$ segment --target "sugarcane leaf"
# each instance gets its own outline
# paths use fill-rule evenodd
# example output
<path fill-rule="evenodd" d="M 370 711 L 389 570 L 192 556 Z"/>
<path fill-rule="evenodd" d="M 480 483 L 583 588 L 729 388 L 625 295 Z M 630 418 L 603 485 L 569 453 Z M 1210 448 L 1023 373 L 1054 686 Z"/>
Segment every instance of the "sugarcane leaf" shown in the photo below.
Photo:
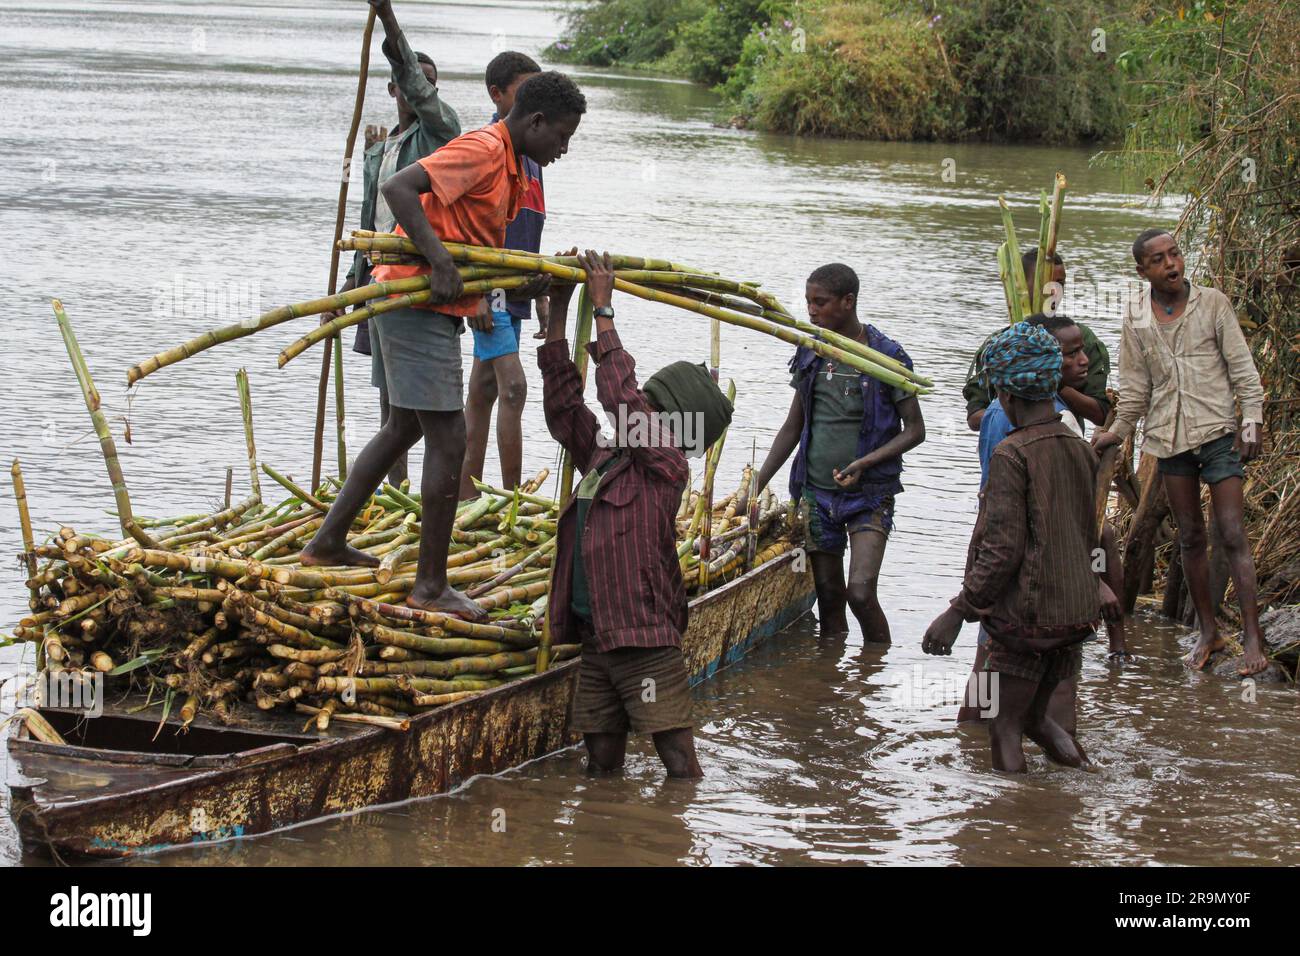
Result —
<path fill-rule="evenodd" d="M 137 658 L 119 665 L 108 672 L 107 676 L 119 676 L 133 671 L 150 663 L 166 653 L 166 648 L 155 648 L 144 651 Z"/>
<path fill-rule="evenodd" d="M 168 689 L 163 704 L 163 710 L 158 727 L 153 738 L 155 740 L 160 733 L 168 718 L 173 700 L 175 696 L 175 689 Z"/>

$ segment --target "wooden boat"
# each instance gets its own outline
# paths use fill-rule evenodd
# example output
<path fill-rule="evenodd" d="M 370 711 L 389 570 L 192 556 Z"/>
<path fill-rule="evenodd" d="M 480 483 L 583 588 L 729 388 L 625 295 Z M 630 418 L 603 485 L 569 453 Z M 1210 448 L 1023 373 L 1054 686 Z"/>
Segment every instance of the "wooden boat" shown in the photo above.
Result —
<path fill-rule="evenodd" d="M 9 734 L 11 811 L 24 842 L 66 854 L 120 857 L 261 834 L 324 817 L 448 792 L 473 776 L 498 773 L 578 742 L 569 725 L 569 705 L 576 683 L 578 660 L 569 660 L 540 675 L 529 677 L 413 717 L 406 732 L 335 721 L 326 735 L 303 732 L 301 715 L 257 712 L 229 727 L 198 719 L 184 736 L 147 715 L 127 715 L 122 704 L 91 720 L 76 711 L 42 708 L 42 712 L 68 743 L 60 746 L 32 739 L 21 721 L 13 723 Z M 809 611 L 814 599 L 812 579 L 799 551 L 791 551 L 693 600 L 683 649 L 693 683 L 700 683 Z"/>

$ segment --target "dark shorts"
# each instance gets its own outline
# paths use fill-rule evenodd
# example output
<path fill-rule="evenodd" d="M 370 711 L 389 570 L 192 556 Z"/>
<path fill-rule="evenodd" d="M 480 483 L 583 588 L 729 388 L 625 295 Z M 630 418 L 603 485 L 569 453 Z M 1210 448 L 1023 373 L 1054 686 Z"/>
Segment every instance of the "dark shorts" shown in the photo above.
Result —
<path fill-rule="evenodd" d="M 1195 448 L 1158 461 L 1158 473 L 1189 477 L 1198 477 L 1207 484 L 1215 484 L 1230 477 L 1245 478 L 1240 454 L 1234 448 L 1235 434 L 1229 433 Z"/>
<path fill-rule="evenodd" d="M 985 670 L 1040 683 L 1058 683 L 1077 676 L 1081 673 L 1083 641 L 1045 653 L 1019 652 L 1010 650 L 993 636 L 988 640 L 989 654 L 985 666 Z"/>
<path fill-rule="evenodd" d="M 381 314 L 369 320 L 372 355 L 372 383 L 393 407 L 431 411 L 457 411 L 463 408 L 463 375 L 459 339 L 464 327 L 460 318 L 428 310 L 408 307 Z"/>
<path fill-rule="evenodd" d="M 889 495 L 873 499 L 855 492 L 830 491 L 805 484 L 803 494 L 803 506 L 806 510 L 808 550 L 828 553 L 841 556 L 846 552 L 849 536 L 859 531 L 870 530 L 887 537 L 892 529 L 895 496 Z"/>
<path fill-rule="evenodd" d="M 506 311 L 497 311 L 493 310 L 493 327 L 491 331 L 485 332 L 476 329 L 472 330 L 474 339 L 473 356 L 481 361 L 489 361 L 510 354 L 518 353 L 522 332 L 522 321 Z"/>
<path fill-rule="evenodd" d="M 692 699 L 683 655 L 680 648 L 667 646 L 652 648 L 627 647 L 601 653 L 584 649 L 581 657 L 577 690 L 574 698 L 572 728 L 578 733 L 626 733 L 651 734 L 692 726 Z"/>

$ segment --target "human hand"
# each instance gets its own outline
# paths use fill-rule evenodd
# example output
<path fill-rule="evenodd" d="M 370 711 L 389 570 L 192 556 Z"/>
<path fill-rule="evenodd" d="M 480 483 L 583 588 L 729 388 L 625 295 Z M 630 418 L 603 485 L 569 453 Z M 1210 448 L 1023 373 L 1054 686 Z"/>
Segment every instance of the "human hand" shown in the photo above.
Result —
<path fill-rule="evenodd" d="M 547 294 L 550 288 L 552 277 L 544 273 L 540 273 L 530 278 L 525 284 L 516 289 L 512 297 L 519 299 L 525 298 L 534 299 Z"/>
<path fill-rule="evenodd" d="M 1262 447 L 1262 438 L 1260 434 L 1261 428 L 1260 424 L 1252 421 L 1243 421 L 1234 441 L 1234 448 L 1240 455 L 1243 462 L 1251 461 L 1259 455 Z"/>
<path fill-rule="evenodd" d="M 445 260 L 431 265 L 430 282 L 431 302 L 436 303 L 448 303 L 456 300 L 462 295 L 464 283 L 453 260 L 448 255 Z"/>
<path fill-rule="evenodd" d="M 579 254 L 579 264 L 587 274 L 586 285 L 592 309 L 611 306 L 614 283 L 614 268 L 608 252 L 598 254 L 593 250 L 588 250 L 585 254 Z"/>
<path fill-rule="evenodd" d="M 960 631 L 963 620 L 961 614 L 954 608 L 950 606 L 931 623 L 922 640 L 922 649 L 924 653 L 939 656 L 950 655 L 952 647 Z"/>
<path fill-rule="evenodd" d="M 1109 447 L 1121 444 L 1123 440 L 1119 435 L 1109 431 L 1099 429 L 1094 432 L 1091 442 L 1094 451 L 1099 455 Z"/>
<path fill-rule="evenodd" d="M 369 150 L 373 145 L 384 140 L 387 136 L 387 130 L 385 126 L 369 124 L 365 127 L 364 134 L 364 138 L 365 150 Z"/>
<path fill-rule="evenodd" d="M 487 296 L 480 299 L 475 315 L 468 318 L 468 325 L 477 331 L 488 332 L 493 328 L 493 313 Z"/>
<path fill-rule="evenodd" d="M 840 487 L 850 487 L 858 483 L 862 473 L 873 465 L 868 456 L 855 460 L 843 469 L 833 469 L 833 478 Z"/>
<path fill-rule="evenodd" d="M 1123 614 L 1121 605 L 1116 595 L 1104 580 L 1099 578 L 1098 582 L 1099 588 L 1099 597 L 1101 605 L 1101 612 L 1106 622 L 1113 622 L 1119 620 Z"/>

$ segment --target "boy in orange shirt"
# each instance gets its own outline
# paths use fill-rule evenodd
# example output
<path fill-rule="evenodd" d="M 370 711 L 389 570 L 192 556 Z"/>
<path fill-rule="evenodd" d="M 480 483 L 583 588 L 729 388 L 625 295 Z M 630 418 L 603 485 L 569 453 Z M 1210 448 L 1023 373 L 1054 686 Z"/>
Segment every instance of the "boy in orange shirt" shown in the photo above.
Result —
<path fill-rule="evenodd" d="M 512 111 L 502 121 L 461 136 L 386 180 L 380 188 L 403 234 L 409 236 L 430 265 L 376 267 L 376 282 L 421 274 L 430 275 L 431 305 L 393 310 L 372 319 L 372 383 L 387 391 L 392 412 L 358 457 L 318 533 L 302 553 L 303 564 L 375 566 L 379 559 L 346 545 L 346 532 L 395 461 L 423 436 L 425 453 L 421 490 L 422 511 L 421 544 L 415 583 L 406 603 L 415 607 L 482 620 L 484 611 L 447 583 L 446 563 L 466 442 L 459 341 L 464 318 L 489 311 L 483 295 L 462 296 L 463 282 L 443 241 L 501 248 L 507 223 L 516 215 L 528 183 L 519 158 L 524 154 L 544 167 L 563 156 L 586 108 L 584 96 L 568 77 L 554 71 L 535 75 L 519 88 Z M 526 291 L 534 296 L 546 290 L 543 279 Z"/>

